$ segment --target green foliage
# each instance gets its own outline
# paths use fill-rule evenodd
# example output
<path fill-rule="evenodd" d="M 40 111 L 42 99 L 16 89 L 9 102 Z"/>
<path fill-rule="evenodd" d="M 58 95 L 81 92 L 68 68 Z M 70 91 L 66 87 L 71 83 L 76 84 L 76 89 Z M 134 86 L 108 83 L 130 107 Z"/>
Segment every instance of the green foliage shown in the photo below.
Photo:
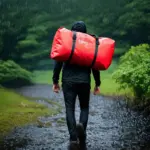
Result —
<path fill-rule="evenodd" d="M 11 81 L 19 79 L 21 80 L 25 80 L 26 82 L 30 82 L 32 75 L 30 72 L 22 68 L 17 64 L 13 61 L 12 60 L 4 61 L 0 60 L 0 84 L 1 84 Z"/>
<path fill-rule="evenodd" d="M 127 50 L 130 45 L 136 45 L 142 43 L 150 43 L 150 4 L 149 0 L 134 0 L 130 1 L 122 0 L 116 0 L 112 1 L 108 0 L 96 0 L 92 2 L 92 4 L 90 0 L 63 0 L 63 4 L 61 0 L 43 0 L 45 1 L 33 0 L 20 1 L 16 0 L 5 0 L 0 3 L 0 23 L 0 59 L 5 60 L 13 60 L 23 68 L 31 70 L 39 68 L 48 68 L 50 63 L 45 63 L 45 65 L 40 65 L 40 62 L 37 63 L 37 59 L 43 62 L 43 60 L 48 59 L 49 52 L 54 35 L 57 29 L 61 26 L 63 26 L 70 29 L 73 22 L 79 20 L 83 20 L 87 25 L 87 29 L 88 33 L 95 34 L 101 36 L 110 37 L 115 39 L 118 49 L 115 53 L 115 57 L 120 57 Z M 120 51 L 121 48 L 125 49 L 122 51 Z"/>
<path fill-rule="evenodd" d="M 32 39 L 28 40 L 23 40 L 18 42 L 17 48 L 21 49 L 25 49 L 30 48 L 31 49 L 32 48 L 36 48 L 40 45 L 35 39 Z"/>
<path fill-rule="evenodd" d="M 132 46 L 128 52 L 123 56 L 121 57 L 119 66 L 115 72 L 114 71 L 113 77 L 120 85 L 121 90 L 122 89 L 129 88 L 133 90 L 134 94 L 137 99 L 143 99 L 150 94 L 150 45 L 146 44 L 141 44 L 137 46 Z"/>
<path fill-rule="evenodd" d="M 30 59 L 37 58 L 35 59 L 41 58 L 45 56 L 46 57 L 47 56 L 48 58 L 49 50 L 41 50 L 41 51 L 34 54 L 33 52 L 33 54 L 29 53 L 24 53 L 23 58 L 26 59 Z"/>
<path fill-rule="evenodd" d="M 142 43 L 149 43 L 150 41 L 150 36 L 149 38 L 150 32 L 150 1 L 148 0 L 132 0 L 132 1 L 125 4 L 123 8 L 122 12 L 116 21 L 117 21 L 116 24 L 118 31 L 118 37 L 119 35 L 120 39 L 123 39 L 127 41 L 132 45 L 136 45 Z M 121 32 L 122 34 L 122 35 L 120 34 Z"/>

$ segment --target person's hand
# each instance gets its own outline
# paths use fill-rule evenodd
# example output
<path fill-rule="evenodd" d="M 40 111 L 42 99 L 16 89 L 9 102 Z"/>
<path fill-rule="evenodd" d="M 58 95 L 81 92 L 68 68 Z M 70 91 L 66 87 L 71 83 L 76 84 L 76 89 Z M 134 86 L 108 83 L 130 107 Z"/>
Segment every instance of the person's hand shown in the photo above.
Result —
<path fill-rule="evenodd" d="M 53 84 L 53 90 L 55 93 L 59 93 L 60 88 L 59 84 Z"/>
<path fill-rule="evenodd" d="M 100 90 L 99 86 L 95 86 L 93 94 L 95 95 L 100 94 Z"/>

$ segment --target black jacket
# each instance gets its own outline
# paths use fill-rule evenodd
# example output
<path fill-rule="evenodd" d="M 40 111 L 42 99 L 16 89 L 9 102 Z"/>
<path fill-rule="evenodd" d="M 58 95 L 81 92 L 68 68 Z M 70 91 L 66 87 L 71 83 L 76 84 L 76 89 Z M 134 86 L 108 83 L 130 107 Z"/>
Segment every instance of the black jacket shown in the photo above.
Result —
<path fill-rule="evenodd" d="M 97 71 L 88 67 L 83 67 L 82 65 L 82 67 L 77 65 L 67 64 L 69 63 L 57 62 L 55 60 L 55 63 L 53 73 L 53 83 L 58 83 L 59 81 L 59 77 L 61 69 L 63 68 L 62 75 L 62 82 L 67 82 L 84 83 L 89 83 L 90 85 L 91 77 L 90 79 L 91 70 L 92 70 L 95 81 L 96 86 L 100 86 L 101 82 L 100 81 L 100 71 Z M 85 23 L 82 21 L 78 21 L 74 23 L 71 29 L 72 31 L 76 31 L 86 33 L 87 31 Z"/>
<path fill-rule="evenodd" d="M 98 86 L 100 86 L 101 83 L 100 78 L 100 71 L 95 70 L 88 67 L 86 67 L 70 64 L 55 61 L 53 72 L 53 76 L 52 78 L 53 80 L 53 84 L 57 84 L 59 81 L 60 73 L 62 68 L 62 82 L 66 82 L 81 83 L 89 83 L 90 85 L 91 79 L 90 74 L 91 76 L 91 71 L 92 71 L 95 81 L 95 85 Z"/>

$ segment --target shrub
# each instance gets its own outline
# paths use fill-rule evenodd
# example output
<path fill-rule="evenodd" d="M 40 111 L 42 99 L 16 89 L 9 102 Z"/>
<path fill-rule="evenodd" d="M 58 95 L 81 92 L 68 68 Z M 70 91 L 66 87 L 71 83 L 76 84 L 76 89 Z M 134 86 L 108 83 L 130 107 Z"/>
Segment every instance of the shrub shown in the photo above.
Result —
<path fill-rule="evenodd" d="M 150 45 L 146 44 L 141 44 L 137 46 L 132 46 L 127 53 L 120 58 L 120 62 L 118 67 L 116 71 L 113 73 L 113 77 L 120 85 L 120 89 L 124 89 L 129 88 L 133 91 L 135 98 L 139 100 L 143 99 L 147 99 L 145 98 L 150 95 Z"/>
<path fill-rule="evenodd" d="M 2 84 L 2 85 L 6 83 L 8 84 L 15 83 L 17 86 L 17 84 L 21 84 L 21 82 L 27 84 L 25 83 L 30 83 L 31 81 L 32 73 L 31 73 L 28 71 L 22 68 L 17 64 L 13 61 L 12 60 L 4 61 L 0 60 L 0 84 Z"/>

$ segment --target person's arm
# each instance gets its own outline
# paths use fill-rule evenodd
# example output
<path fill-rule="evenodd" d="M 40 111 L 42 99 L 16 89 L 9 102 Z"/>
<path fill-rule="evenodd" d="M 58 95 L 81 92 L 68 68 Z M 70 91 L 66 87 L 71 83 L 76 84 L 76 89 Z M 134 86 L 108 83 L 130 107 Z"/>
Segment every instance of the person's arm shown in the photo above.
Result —
<path fill-rule="evenodd" d="M 55 61 L 53 72 L 53 78 L 52 76 L 53 84 L 58 84 L 59 82 L 59 76 L 62 68 L 63 62 L 61 62 Z"/>
<path fill-rule="evenodd" d="M 95 86 L 98 87 L 101 85 L 101 81 L 100 77 L 101 79 L 100 72 L 100 71 L 93 69 L 92 68 L 92 72 L 94 77 L 95 82 Z"/>

